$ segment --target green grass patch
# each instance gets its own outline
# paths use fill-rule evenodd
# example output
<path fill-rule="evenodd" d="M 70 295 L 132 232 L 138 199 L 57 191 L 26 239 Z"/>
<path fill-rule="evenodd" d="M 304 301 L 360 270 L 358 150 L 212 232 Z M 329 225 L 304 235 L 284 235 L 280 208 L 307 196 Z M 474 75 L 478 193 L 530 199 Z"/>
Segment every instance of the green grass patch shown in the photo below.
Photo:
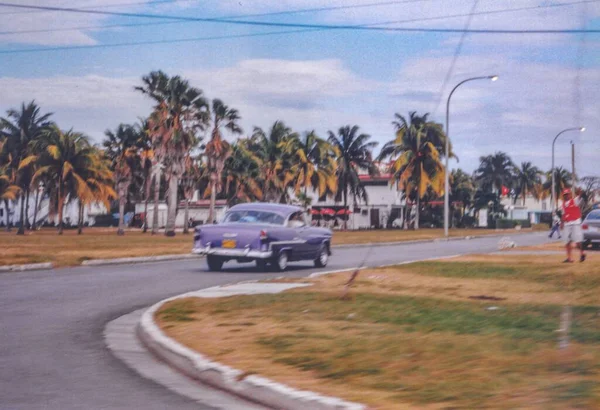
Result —
<path fill-rule="evenodd" d="M 160 318 L 166 322 L 186 322 L 195 320 L 191 315 L 195 312 L 192 301 L 187 300 L 183 300 L 179 301 L 174 301 L 169 303 L 168 306 L 160 310 Z"/>

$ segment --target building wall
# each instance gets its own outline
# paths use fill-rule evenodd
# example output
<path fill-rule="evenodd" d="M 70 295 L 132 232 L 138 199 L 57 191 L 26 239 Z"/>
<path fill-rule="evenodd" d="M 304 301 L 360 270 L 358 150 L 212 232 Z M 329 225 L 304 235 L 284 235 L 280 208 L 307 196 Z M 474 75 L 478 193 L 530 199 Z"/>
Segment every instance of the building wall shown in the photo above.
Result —
<path fill-rule="evenodd" d="M 76 226 L 78 222 L 79 210 L 79 200 L 73 200 L 66 204 L 63 211 L 63 222 L 68 226 Z M 40 201 L 39 208 L 37 215 L 37 223 L 49 222 L 55 225 L 58 223 L 58 215 L 49 216 L 49 201 L 47 198 Z M 100 203 L 95 203 L 84 208 L 84 224 L 93 225 L 95 215 L 108 213 L 108 210 Z M 9 201 L 8 214 L 10 223 L 15 226 L 19 224 L 21 220 L 21 202 L 25 198 L 21 198 L 15 202 Z M 35 211 L 35 194 L 30 195 L 28 217 L 30 222 L 33 222 Z M 0 201 L 0 225 L 5 225 L 7 212 L 4 201 Z"/>
<path fill-rule="evenodd" d="M 209 212 L 208 206 L 199 208 L 195 207 L 189 209 L 189 218 L 193 219 L 196 222 L 207 223 Z M 158 207 L 158 222 L 159 228 L 163 228 L 166 224 L 167 218 L 167 205 L 164 203 L 160 203 Z M 181 206 L 178 210 L 176 220 L 176 227 L 180 228 L 184 226 L 185 209 Z M 148 204 L 148 227 L 151 229 L 153 225 L 153 220 L 154 204 Z M 215 209 L 217 220 L 220 220 L 224 215 L 227 208 L 223 206 L 216 206 Z M 136 204 L 135 213 L 144 213 L 144 204 Z"/>

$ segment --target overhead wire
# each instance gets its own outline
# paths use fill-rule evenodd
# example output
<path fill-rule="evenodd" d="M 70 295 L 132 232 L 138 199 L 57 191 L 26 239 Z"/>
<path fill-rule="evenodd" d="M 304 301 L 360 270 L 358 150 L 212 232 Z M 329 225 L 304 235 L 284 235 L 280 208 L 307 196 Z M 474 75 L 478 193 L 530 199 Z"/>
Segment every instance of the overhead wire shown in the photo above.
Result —
<path fill-rule="evenodd" d="M 0 7 L 15 7 L 29 9 L 51 10 L 77 13 L 141 18 L 162 19 L 168 19 L 184 21 L 195 21 L 234 25 L 266 27 L 305 28 L 316 29 L 347 30 L 393 32 L 432 33 L 460 33 L 464 32 L 480 34 L 575 34 L 584 33 L 600 34 L 600 29 L 588 29 L 584 30 L 576 29 L 536 29 L 532 30 L 522 29 L 474 29 L 438 28 L 381 27 L 377 27 L 361 25 L 344 25 L 274 22 L 251 20 L 237 20 L 230 18 L 193 17 L 156 14 L 138 13 L 113 12 L 96 10 L 88 10 L 73 8 L 66 8 L 46 6 L 22 5 L 11 3 L 0 2 Z"/>
<path fill-rule="evenodd" d="M 176 4 L 180 3 L 198 1 L 196 0 L 152 0 L 148 1 L 142 1 L 122 3 L 103 4 L 99 5 L 91 6 L 80 6 L 77 8 L 84 9 L 94 9 L 115 8 L 142 5 L 167 4 L 167 3 Z M 23 11 L 2 12 L 0 15 L 12 15 L 27 14 L 46 13 L 54 10 L 21 10 Z"/>
<path fill-rule="evenodd" d="M 533 6 L 482 11 L 473 13 L 466 13 L 427 17 L 399 20 L 387 21 L 369 24 L 365 24 L 365 26 L 373 26 L 397 24 L 432 21 L 461 17 L 498 14 L 558 7 L 563 7 L 586 3 L 598 3 L 600 0 L 584 0 L 575 2 L 545 4 Z M 67 27 L 50 29 L 37 29 L 4 31 L 0 31 L 0 36 L 5 35 L 13 35 L 39 33 L 60 32 L 86 30 L 95 30 L 115 28 L 121 28 L 165 25 L 191 23 L 199 23 L 196 21 L 169 21 L 117 24 L 86 26 Z M 419 2 L 422 0 L 406 0 L 404 1 L 382 2 L 348 6 L 327 7 L 306 9 L 300 9 L 281 12 L 263 13 L 229 16 L 224 18 L 240 18 L 266 16 L 275 16 L 280 15 L 348 9 L 371 7 L 386 5 Z"/>

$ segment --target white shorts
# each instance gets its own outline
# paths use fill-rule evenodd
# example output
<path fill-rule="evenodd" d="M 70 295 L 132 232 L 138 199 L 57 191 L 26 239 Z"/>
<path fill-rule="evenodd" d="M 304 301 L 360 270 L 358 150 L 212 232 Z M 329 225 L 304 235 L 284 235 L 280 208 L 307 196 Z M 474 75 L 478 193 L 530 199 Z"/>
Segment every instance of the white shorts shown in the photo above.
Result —
<path fill-rule="evenodd" d="M 571 242 L 579 243 L 583 242 L 583 232 L 580 224 L 573 224 L 569 225 L 565 225 L 562 233 L 564 240 L 567 244 Z"/>

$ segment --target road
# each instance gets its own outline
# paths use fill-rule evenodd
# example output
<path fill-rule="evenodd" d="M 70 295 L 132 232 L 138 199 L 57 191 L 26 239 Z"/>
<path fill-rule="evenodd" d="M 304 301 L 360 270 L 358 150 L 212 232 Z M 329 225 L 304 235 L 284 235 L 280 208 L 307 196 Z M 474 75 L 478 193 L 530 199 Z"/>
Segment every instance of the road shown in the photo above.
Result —
<path fill-rule="evenodd" d="M 203 260 L 131 265 L 71 268 L 33 272 L 0 274 L 0 409 L 57 409 L 199 409 L 198 404 L 179 396 L 160 386 L 140 377 L 112 355 L 105 347 L 102 334 L 106 323 L 124 314 L 150 305 L 162 299 L 188 291 L 246 280 L 283 276 L 279 273 L 261 273 L 248 266 L 233 267 L 219 273 L 206 272 Z M 428 258 L 497 250 L 499 237 L 456 241 L 372 247 L 366 265 L 375 266 Z M 326 271 L 355 267 L 360 265 L 369 249 L 363 247 L 336 249 Z M 520 245 L 531 245 L 548 241 L 544 233 L 532 233 L 512 237 Z M 291 267 L 285 276 L 304 276 L 316 270 L 308 265 L 298 264 Z"/>

